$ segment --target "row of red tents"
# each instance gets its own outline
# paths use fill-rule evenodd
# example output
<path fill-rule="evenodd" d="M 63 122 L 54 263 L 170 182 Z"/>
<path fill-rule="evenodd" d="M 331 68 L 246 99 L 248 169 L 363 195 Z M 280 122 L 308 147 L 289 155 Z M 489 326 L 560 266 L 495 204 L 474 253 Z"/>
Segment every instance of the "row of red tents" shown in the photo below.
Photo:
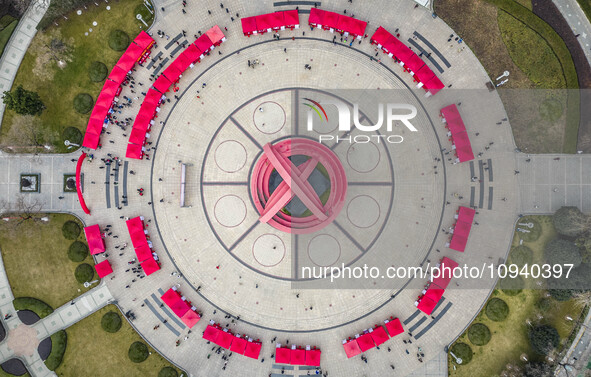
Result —
<path fill-rule="evenodd" d="M 144 227 L 143 216 L 137 216 L 139 217 L 132 218 L 126 221 L 126 223 L 137 258 L 137 259 L 145 273 L 147 277 L 156 271 L 160 270 L 160 266 L 156 258 L 153 254 L 151 247 L 151 242 L 148 241 L 146 235 L 147 232 Z"/>
<path fill-rule="evenodd" d="M 460 207 L 456 216 L 457 220 L 454 226 L 452 237 L 449 246 L 451 249 L 462 252 L 464 251 L 466 246 L 471 229 L 475 213 L 474 209 L 462 206 Z"/>
<path fill-rule="evenodd" d="M 299 28 L 299 15 L 297 10 L 291 10 L 287 11 L 282 11 L 249 17 L 242 18 L 241 21 L 243 33 L 246 37 L 255 34 L 262 34 L 273 31 L 285 30 L 286 28 L 295 29 Z"/>
<path fill-rule="evenodd" d="M 441 81 L 422 59 L 396 37 L 380 26 L 370 38 L 370 43 L 375 44 L 391 57 L 396 58 L 403 67 L 413 76 L 413 80 L 418 83 L 417 88 L 423 88 L 428 92 L 427 95 L 433 95 L 445 87 Z"/>
<path fill-rule="evenodd" d="M 348 16 L 339 14 L 334 12 L 326 11 L 317 8 L 313 8 L 310 10 L 309 21 L 309 26 L 320 28 L 333 32 L 334 30 L 346 36 L 350 35 L 360 40 L 364 35 L 367 24 L 367 22 Z"/>
<path fill-rule="evenodd" d="M 162 301 L 179 317 L 184 324 L 191 328 L 202 318 L 197 312 L 196 308 L 181 295 L 176 288 L 177 287 L 172 287 L 161 296 Z"/>
<path fill-rule="evenodd" d="M 291 349 L 286 347 L 282 347 L 281 344 L 277 344 L 276 347 L 275 358 L 275 362 L 279 364 L 314 366 L 316 367 L 320 366 L 321 351 L 315 347 L 311 349 L 309 345 L 305 349 L 292 345 Z"/>
<path fill-rule="evenodd" d="M 228 349 L 233 352 L 246 356 L 253 359 L 258 359 L 262 346 L 260 341 L 244 337 L 238 334 L 234 335 L 231 331 L 226 328 L 222 328 L 219 324 L 216 324 L 212 321 L 206 328 L 203 334 L 203 338 L 223 348 Z"/>
<path fill-rule="evenodd" d="M 100 140 L 100 136 L 104 124 L 108 122 L 107 117 L 111 110 L 116 96 L 118 96 L 121 90 L 121 85 L 126 79 L 127 74 L 133 67 L 138 60 L 145 59 L 154 43 L 153 38 L 144 31 L 141 31 L 139 35 L 132 41 L 117 63 L 114 66 L 104 84 L 91 113 L 82 146 L 94 149 L 98 147 Z"/>
<path fill-rule="evenodd" d="M 431 281 L 428 286 L 417 299 L 415 306 L 429 316 L 433 311 L 442 297 L 453 276 L 453 270 L 458 267 L 458 263 L 444 256 L 438 266 L 439 268 L 439 273 L 437 277 L 431 277 Z"/>
<path fill-rule="evenodd" d="M 441 109 L 440 114 L 443 120 L 446 124 L 446 128 L 449 129 L 450 134 L 454 147 L 458 162 L 466 162 L 474 159 L 474 156 L 469 137 L 467 133 L 466 128 L 457 108 L 456 104 L 452 104 Z"/>
<path fill-rule="evenodd" d="M 350 338 L 347 340 L 343 340 L 343 347 L 348 358 L 353 357 L 372 348 L 380 345 L 387 341 L 391 338 L 404 332 L 402 324 L 398 318 L 389 317 L 391 318 L 384 321 L 384 326 L 379 325 L 375 325 L 375 327 L 364 331 L 362 335 L 357 334 L 355 338 Z"/>
<path fill-rule="evenodd" d="M 200 60 L 212 50 L 226 40 L 225 36 L 219 27 L 215 25 L 186 48 L 177 57 L 172 63 L 167 66 L 148 91 L 140 107 L 140 109 L 134 121 L 130 135 L 126 153 L 126 157 L 136 159 L 142 159 L 146 140 L 149 136 L 148 132 L 153 124 L 153 120 L 157 112 L 159 112 L 159 106 L 165 97 L 164 94 L 169 90 L 170 86 L 178 82 L 184 71 Z"/>

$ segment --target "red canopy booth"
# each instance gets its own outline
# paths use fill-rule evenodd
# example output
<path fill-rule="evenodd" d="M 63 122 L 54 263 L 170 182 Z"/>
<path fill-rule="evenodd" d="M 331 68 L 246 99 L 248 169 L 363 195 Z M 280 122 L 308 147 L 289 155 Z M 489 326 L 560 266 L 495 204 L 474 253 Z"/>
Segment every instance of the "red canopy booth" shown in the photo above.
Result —
<path fill-rule="evenodd" d="M 133 41 L 136 44 L 144 50 L 150 47 L 151 47 L 154 42 L 154 39 L 148 34 L 144 31 L 142 30 L 138 35 Z"/>
<path fill-rule="evenodd" d="M 99 277 L 100 278 L 102 278 L 112 273 L 114 271 L 113 270 L 108 260 L 105 260 L 95 265 L 95 270 L 96 270 Z"/>
<path fill-rule="evenodd" d="M 326 11 L 324 15 L 324 22 L 323 29 L 333 31 L 333 30 L 338 28 L 338 24 L 339 16 L 340 16 L 338 13 Z"/>
<path fill-rule="evenodd" d="M 105 244 L 101 234 L 100 228 L 98 224 L 93 225 L 84 228 L 85 237 L 86 237 L 91 256 L 100 253 L 105 252 Z"/>
<path fill-rule="evenodd" d="M 225 331 L 221 330 L 218 335 L 217 338 L 217 344 L 222 347 L 226 349 L 229 349 L 233 340 L 234 336 L 229 331 Z"/>
<path fill-rule="evenodd" d="M 194 43 L 195 45 L 200 51 L 202 51 L 204 55 L 206 53 L 215 46 L 213 44 L 212 42 L 206 34 L 202 34 Z"/>
<path fill-rule="evenodd" d="M 262 34 L 268 32 L 272 30 L 272 18 L 271 14 L 264 14 L 256 16 L 255 17 L 257 27 L 257 31 Z"/>
<path fill-rule="evenodd" d="M 148 276 L 161 269 L 157 262 L 153 259 L 147 259 L 147 260 L 141 263 L 140 264 L 146 275 L 147 276 Z"/>
<path fill-rule="evenodd" d="M 157 90 L 162 94 L 165 94 L 169 89 L 172 84 L 172 83 L 166 76 L 162 75 L 160 75 L 155 81 L 153 85 L 153 88 Z"/>
<path fill-rule="evenodd" d="M 291 350 L 291 357 L 290 364 L 293 365 L 305 365 L 305 350 L 296 348 Z"/>
<path fill-rule="evenodd" d="M 141 145 L 133 144 L 129 143 L 127 147 L 126 154 L 126 158 L 137 159 L 139 160 L 143 158 L 143 154 L 142 147 Z"/>
<path fill-rule="evenodd" d="M 217 328 L 217 327 L 210 325 L 208 325 L 205 330 L 203 334 L 203 338 L 216 344 L 217 344 L 217 338 L 219 334 L 222 331 Z"/>
<path fill-rule="evenodd" d="M 180 299 L 180 297 L 177 291 L 176 291 L 172 288 L 171 288 L 165 292 L 161 297 L 161 300 L 168 306 L 169 306 Z"/>
<path fill-rule="evenodd" d="M 374 347 L 375 347 L 374 341 L 372 339 L 371 335 L 368 333 L 362 335 L 356 339 L 362 352 L 364 352 Z"/>
<path fill-rule="evenodd" d="M 440 272 L 438 277 L 437 275 L 434 279 L 432 275 L 432 282 L 441 288 L 446 289 L 453 276 L 454 269 L 458 267 L 458 263 L 446 257 L 444 257 L 441 262 L 439 269 Z"/>
<path fill-rule="evenodd" d="M 382 27 L 380 26 L 374 33 L 370 38 L 370 43 L 375 44 L 379 47 L 383 46 L 386 42 L 392 38 L 394 38 L 392 34 Z"/>
<path fill-rule="evenodd" d="M 113 81 L 119 84 L 120 85 L 124 82 L 127 74 L 129 70 L 125 70 L 125 69 L 121 67 L 116 65 L 117 66 L 114 66 L 109 75 L 108 78 Z"/>
<path fill-rule="evenodd" d="M 235 336 L 232 342 L 230 349 L 230 351 L 243 355 L 245 351 L 247 343 L 248 343 L 246 339 L 239 337 Z"/>
<path fill-rule="evenodd" d="M 312 366 L 320 366 L 321 352 L 322 351 L 315 349 L 311 349 L 313 350 L 306 350 L 306 358 L 305 365 Z"/>
<path fill-rule="evenodd" d="M 385 323 L 385 325 L 387 329 L 390 336 L 391 337 L 393 337 L 400 334 L 404 332 L 401 321 L 397 318 L 394 319 L 386 322 Z"/>
<path fill-rule="evenodd" d="M 435 284 L 431 284 L 427 290 L 423 298 L 427 298 L 435 302 L 437 302 L 440 300 L 444 293 L 444 289 L 443 289 Z"/>
<path fill-rule="evenodd" d="M 270 13 L 269 16 L 269 20 L 271 28 L 276 31 L 285 29 L 284 16 L 283 12 L 279 10 L 279 12 Z"/>
<path fill-rule="evenodd" d="M 299 28 L 299 17 L 298 10 L 293 10 L 284 11 L 283 13 L 284 19 L 284 24 L 285 26 L 293 29 L 294 28 Z"/>
<path fill-rule="evenodd" d="M 181 75 L 182 75 L 182 71 L 177 67 L 175 66 L 174 62 L 166 68 L 161 74 L 165 76 L 173 83 L 177 82 Z"/>
<path fill-rule="evenodd" d="M 280 348 L 276 348 L 275 357 L 276 364 L 277 363 L 282 364 L 290 364 L 291 360 L 291 349 L 282 347 L 278 347 Z"/>
<path fill-rule="evenodd" d="M 182 300 L 180 296 L 177 296 L 177 299 L 176 299 L 168 305 L 173 313 L 176 315 L 180 318 L 188 311 L 190 310 L 190 306 L 189 305 L 186 301 Z"/>
<path fill-rule="evenodd" d="M 135 248 L 135 251 L 137 258 L 138 261 L 141 262 L 148 259 L 153 258 L 152 251 L 146 242 Z"/>
<path fill-rule="evenodd" d="M 111 100 L 118 94 L 120 86 L 121 85 L 109 79 L 106 79 L 100 94 L 103 95 L 107 95 L 111 96 Z"/>
<path fill-rule="evenodd" d="M 256 21 L 255 17 L 246 17 L 241 19 L 242 28 L 244 36 L 249 36 L 255 34 L 257 34 L 257 28 Z"/>
<path fill-rule="evenodd" d="M 182 72 L 184 72 L 192 63 L 192 62 L 185 54 L 181 53 L 177 57 L 174 62 L 175 66 Z"/>
<path fill-rule="evenodd" d="M 132 130 L 130 134 L 129 142 L 140 145 L 143 145 L 145 141 L 146 135 L 145 131 L 140 130 L 142 129 L 136 128 L 132 128 Z"/>
<path fill-rule="evenodd" d="M 191 62 L 192 63 L 194 63 L 199 60 L 202 53 L 195 45 L 196 44 L 189 44 L 182 54 L 186 56 Z"/>
<path fill-rule="evenodd" d="M 349 31 L 350 35 L 356 36 L 357 39 L 361 39 L 364 35 L 367 26 L 367 22 L 358 19 L 352 18 L 351 24 L 351 28 Z"/>
<path fill-rule="evenodd" d="M 261 349 L 261 343 L 259 342 L 251 341 L 253 342 L 248 341 L 247 344 L 244 355 L 250 358 L 254 359 L 258 359 Z"/>
<path fill-rule="evenodd" d="M 449 247 L 454 250 L 462 252 L 464 252 L 467 244 L 467 237 L 466 237 L 459 235 L 454 234 L 451 239 Z"/>
<path fill-rule="evenodd" d="M 120 58 L 116 64 L 117 67 L 119 67 L 126 72 L 129 72 L 134 66 L 137 61 L 141 56 L 144 50 L 144 49 L 131 42 L 127 49 L 124 53 Z"/>
<path fill-rule="evenodd" d="M 428 298 L 423 297 L 419 302 L 417 306 L 417 308 L 426 314 L 430 316 L 437 304 L 437 302 L 432 300 Z"/>
<path fill-rule="evenodd" d="M 225 36 L 221 30 L 218 25 L 214 25 L 213 27 L 208 30 L 205 34 L 209 39 L 213 45 L 218 46 L 223 42 L 226 40 Z"/>
<path fill-rule="evenodd" d="M 343 344 L 343 347 L 348 358 L 354 357 L 362 352 L 357 340 L 352 340 Z"/>
<path fill-rule="evenodd" d="M 430 95 L 433 95 L 437 93 L 442 89 L 445 87 L 445 86 L 437 76 L 436 75 L 424 84 L 423 88 L 428 91 Z"/>
<path fill-rule="evenodd" d="M 82 146 L 85 147 L 92 149 L 97 149 L 98 146 L 100 142 L 100 135 L 95 133 L 91 130 L 87 129 L 83 141 Z"/>
<path fill-rule="evenodd" d="M 320 28 L 324 26 L 324 23 L 325 11 L 317 8 L 311 8 L 310 11 L 308 24 L 311 26 Z"/>
<path fill-rule="evenodd" d="M 379 327 L 374 328 L 372 332 L 370 334 L 372 339 L 376 346 L 378 346 L 383 343 L 389 340 L 389 337 L 385 329 L 381 326 L 377 326 Z"/>

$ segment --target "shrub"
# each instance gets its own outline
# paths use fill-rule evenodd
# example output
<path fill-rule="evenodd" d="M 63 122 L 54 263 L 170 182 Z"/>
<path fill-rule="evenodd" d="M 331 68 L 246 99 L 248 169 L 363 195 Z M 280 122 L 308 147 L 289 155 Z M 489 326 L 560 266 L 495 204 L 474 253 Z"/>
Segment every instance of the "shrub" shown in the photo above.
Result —
<path fill-rule="evenodd" d="M 521 276 L 516 276 L 514 279 L 508 276 L 499 281 L 499 286 L 504 294 L 511 296 L 515 296 L 521 292 L 524 287 L 525 282 Z"/>
<path fill-rule="evenodd" d="M 108 69 L 106 65 L 103 63 L 99 61 L 93 61 L 90 65 L 88 70 L 89 78 L 92 82 L 102 82 L 106 78 L 108 73 Z"/>
<path fill-rule="evenodd" d="M 552 303 L 550 299 L 546 298 L 541 298 L 536 302 L 536 306 L 540 311 L 544 312 L 550 309 Z"/>
<path fill-rule="evenodd" d="M 67 336 L 66 331 L 61 330 L 51 335 L 51 340 L 52 344 L 51 353 L 45 361 L 46 366 L 49 370 L 54 371 L 61 364 L 66 349 L 67 343 Z"/>
<path fill-rule="evenodd" d="M 120 30 L 114 30 L 110 32 L 108 44 L 110 48 L 116 51 L 123 51 L 128 47 L 130 43 L 130 39 L 128 35 L 124 31 Z"/>
<path fill-rule="evenodd" d="M 554 227 L 559 234 L 569 237 L 576 237 L 584 232 L 588 223 L 587 216 L 584 214 L 576 207 L 568 206 L 570 207 L 562 207 L 552 216 L 552 220 Z"/>
<path fill-rule="evenodd" d="M 78 241 L 74 241 L 70 246 L 68 252 L 68 258 L 73 262 L 74 262 L 78 263 L 83 261 L 88 255 L 88 246 L 82 242 Z"/>
<path fill-rule="evenodd" d="M 158 377 L 178 377 L 178 372 L 173 368 L 169 366 L 166 366 L 161 369 L 158 375 Z"/>
<path fill-rule="evenodd" d="M 571 264 L 575 267 L 579 266 L 582 261 L 582 257 L 579 248 L 571 241 L 560 239 L 556 239 L 549 242 L 546 246 L 544 252 L 545 258 L 545 262 L 551 265 L 560 264 Z"/>
<path fill-rule="evenodd" d="M 93 108 L 94 102 L 90 94 L 86 93 L 80 93 L 74 98 L 73 102 L 73 106 L 76 111 L 81 114 L 85 114 L 89 112 Z"/>
<path fill-rule="evenodd" d="M 78 238 L 80 234 L 81 230 L 79 225 L 75 222 L 70 220 L 71 221 L 66 221 L 62 227 L 62 233 L 65 239 L 74 240 Z"/>
<path fill-rule="evenodd" d="M 499 298 L 493 298 L 486 304 L 486 313 L 487 317 L 493 321 L 498 322 L 504 321 L 507 317 L 509 313 L 509 308 L 505 301 Z"/>
<path fill-rule="evenodd" d="M 568 301 L 573 295 L 573 291 L 569 289 L 549 289 L 548 291 L 552 297 L 553 298 L 558 301 Z"/>
<path fill-rule="evenodd" d="M 74 127 L 68 127 L 63 131 L 62 135 L 62 139 L 65 140 L 69 140 L 71 143 L 80 144 L 83 140 L 82 134 L 80 130 Z"/>
<path fill-rule="evenodd" d="M 111 333 L 116 333 L 120 329 L 122 325 L 122 321 L 120 315 L 115 312 L 110 311 L 103 316 L 101 322 L 101 326 L 104 331 Z"/>
<path fill-rule="evenodd" d="M 146 360 L 149 354 L 148 349 L 148 347 L 143 343 L 139 341 L 137 341 L 132 344 L 131 345 L 128 352 L 128 356 L 131 361 L 135 363 L 140 363 Z"/>
<path fill-rule="evenodd" d="M 451 348 L 451 352 L 457 357 L 462 359 L 462 361 L 461 365 L 465 365 L 469 363 L 472 359 L 473 353 L 469 345 L 465 343 L 457 343 Z"/>
<path fill-rule="evenodd" d="M 528 247 L 524 245 L 519 245 L 511 250 L 509 257 L 509 264 L 515 264 L 519 266 L 523 266 L 532 262 L 533 258 L 533 251 Z"/>
<path fill-rule="evenodd" d="M 85 282 L 87 282 L 91 281 L 94 275 L 94 268 L 90 265 L 86 263 L 85 263 L 78 265 L 75 271 L 75 276 L 77 281 L 82 284 Z"/>
<path fill-rule="evenodd" d="M 35 313 L 41 318 L 47 317 L 49 315 L 53 312 L 53 308 L 44 302 L 35 298 L 27 297 L 22 297 L 14 299 L 13 303 L 15 310 L 29 310 Z"/>
<path fill-rule="evenodd" d="M 546 355 L 550 353 L 553 349 L 557 347 L 560 341 L 560 337 L 557 331 L 554 327 L 547 325 L 540 325 L 530 329 L 529 334 L 529 340 L 533 350 L 537 353 L 541 355 Z"/>
<path fill-rule="evenodd" d="M 490 341 L 491 337 L 491 333 L 488 327 L 481 323 L 477 323 L 469 327 L 468 333 L 468 337 L 471 343 L 478 346 L 484 346 Z"/>

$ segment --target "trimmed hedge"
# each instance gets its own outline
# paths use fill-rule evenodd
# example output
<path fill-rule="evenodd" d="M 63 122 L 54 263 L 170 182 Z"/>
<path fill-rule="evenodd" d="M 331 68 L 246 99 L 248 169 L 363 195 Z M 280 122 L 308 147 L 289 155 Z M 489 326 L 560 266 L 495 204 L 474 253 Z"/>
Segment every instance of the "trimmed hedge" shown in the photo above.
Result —
<path fill-rule="evenodd" d="M 82 134 L 80 130 L 74 127 L 68 127 L 63 131 L 62 135 L 62 139 L 64 140 L 68 140 L 72 143 L 79 144 L 83 141 L 83 138 Z"/>
<path fill-rule="evenodd" d="M 46 366 L 49 370 L 54 371 L 62 363 L 63 357 L 65 353 L 67 344 L 67 336 L 66 331 L 61 330 L 51 336 L 52 346 L 51 353 L 45 361 Z"/>
<path fill-rule="evenodd" d="M 505 301 L 499 298 L 492 298 L 487 304 L 485 310 L 487 317 L 493 321 L 498 322 L 504 321 L 507 317 L 509 313 L 509 308 Z"/>
<path fill-rule="evenodd" d="M 158 377 L 178 377 L 178 372 L 173 368 L 169 366 L 165 366 L 167 367 L 163 367 L 158 374 Z"/>
<path fill-rule="evenodd" d="M 94 276 L 94 269 L 90 264 L 84 263 L 79 265 L 78 265 L 75 271 L 75 276 L 77 281 L 81 284 L 91 281 Z"/>
<path fill-rule="evenodd" d="M 467 364 L 472 360 L 473 352 L 471 348 L 468 344 L 464 343 L 457 343 L 452 346 L 451 351 L 457 357 L 462 359 L 462 361 L 461 365 L 465 365 Z M 453 359 L 455 363 L 455 359 L 451 358 Z"/>
<path fill-rule="evenodd" d="M 110 48 L 116 51 L 123 51 L 129 46 L 130 42 L 130 38 L 127 33 L 121 30 L 113 30 L 109 35 L 108 43 Z"/>
<path fill-rule="evenodd" d="M 541 325 L 536 327 L 531 328 L 529 332 L 529 336 L 530 344 L 535 352 L 540 355 L 547 355 L 555 348 L 559 345 L 560 341 L 560 337 L 557 330 L 553 327 L 548 325 Z"/>
<path fill-rule="evenodd" d="M 65 238 L 69 240 L 74 240 L 78 238 L 80 234 L 81 230 L 80 226 L 76 222 L 69 220 L 71 221 L 66 221 L 62 227 L 62 233 L 64 237 Z"/>
<path fill-rule="evenodd" d="M 481 323 L 476 323 L 471 326 L 468 330 L 468 337 L 471 343 L 477 346 L 483 346 L 489 343 L 491 339 L 491 333 L 488 327 Z"/>
<path fill-rule="evenodd" d="M 74 241 L 70 246 L 68 252 L 68 258 L 73 262 L 79 263 L 80 262 L 84 261 L 88 255 L 89 250 L 87 245 L 80 241 Z"/>
<path fill-rule="evenodd" d="M 92 110 L 94 103 L 94 101 L 91 95 L 87 93 L 79 93 L 73 100 L 73 106 L 76 111 L 77 112 L 81 114 L 85 114 Z"/>
<path fill-rule="evenodd" d="M 131 345 L 128 352 L 128 356 L 131 361 L 135 363 L 140 363 L 146 360 L 149 354 L 148 347 L 143 343 L 139 341 L 137 341 L 132 344 Z"/>
<path fill-rule="evenodd" d="M 533 260 L 533 251 L 528 247 L 524 245 L 520 245 L 514 248 L 510 251 L 509 258 L 509 264 L 515 264 L 521 267 L 526 264 L 530 264 Z"/>
<path fill-rule="evenodd" d="M 27 297 L 14 298 L 13 304 L 16 310 L 29 310 L 37 314 L 41 318 L 45 318 L 53 312 L 53 308 L 44 302 L 35 298 Z"/>
<path fill-rule="evenodd" d="M 106 65 L 102 62 L 98 61 L 93 61 L 90 65 L 88 70 L 89 78 L 92 82 L 100 82 L 104 81 L 108 74 L 108 69 Z"/>
<path fill-rule="evenodd" d="M 122 325 L 122 321 L 120 315 L 115 312 L 110 311 L 102 316 L 101 322 L 101 326 L 103 330 L 109 333 L 116 333 L 120 329 Z"/>

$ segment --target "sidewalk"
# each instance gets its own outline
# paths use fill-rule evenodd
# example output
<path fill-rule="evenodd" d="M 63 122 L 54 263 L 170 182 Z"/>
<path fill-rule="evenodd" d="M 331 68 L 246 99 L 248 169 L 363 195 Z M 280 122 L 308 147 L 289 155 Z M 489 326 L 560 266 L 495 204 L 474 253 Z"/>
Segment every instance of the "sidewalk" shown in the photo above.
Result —
<path fill-rule="evenodd" d="M 571 28 L 574 34 L 576 35 L 580 34 L 578 40 L 589 63 L 591 66 L 591 24 L 582 10 L 576 0 L 553 0 L 554 3 Z"/>

